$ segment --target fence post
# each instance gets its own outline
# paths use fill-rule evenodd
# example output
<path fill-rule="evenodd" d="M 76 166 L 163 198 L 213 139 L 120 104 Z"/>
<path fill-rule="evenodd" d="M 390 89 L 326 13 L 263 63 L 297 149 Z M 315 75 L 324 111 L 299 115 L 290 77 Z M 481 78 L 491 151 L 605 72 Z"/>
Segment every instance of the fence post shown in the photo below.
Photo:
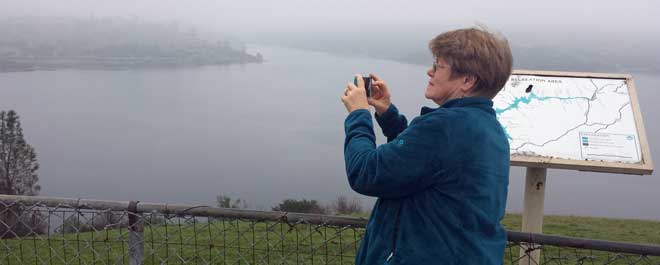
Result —
<path fill-rule="evenodd" d="M 138 201 L 129 201 L 128 211 L 129 227 L 128 226 L 129 234 L 128 244 L 129 246 L 128 252 L 129 258 L 129 265 L 142 265 L 144 250 L 144 240 L 143 233 L 144 229 L 143 225 L 144 221 L 142 215 L 137 213 L 137 207 Z"/>

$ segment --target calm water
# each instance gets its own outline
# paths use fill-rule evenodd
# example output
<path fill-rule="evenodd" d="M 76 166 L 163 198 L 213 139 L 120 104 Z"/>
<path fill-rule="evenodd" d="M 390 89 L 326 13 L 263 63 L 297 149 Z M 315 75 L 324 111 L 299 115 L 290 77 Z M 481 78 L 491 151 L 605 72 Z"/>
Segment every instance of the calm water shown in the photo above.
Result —
<path fill-rule="evenodd" d="M 340 57 L 328 54 L 272 47 L 254 48 L 264 54 L 268 62 L 257 64 L 181 69 L 106 71 L 67 70 L 0 74 L 0 109 L 14 109 L 19 113 L 27 140 L 36 148 L 41 168 L 39 172 L 42 195 L 72 197 L 213 205 L 217 193 L 243 198 L 254 208 L 266 209 L 285 198 L 306 198 L 329 202 L 340 194 L 354 196 L 345 179 L 342 147 L 345 110 L 338 98 L 354 73 L 378 72 L 390 85 L 394 101 L 411 120 L 423 105 L 433 106 L 423 95 L 427 80 L 424 67 L 374 59 Z M 546 213 L 654 219 L 660 220 L 659 194 L 660 180 L 657 176 L 635 176 L 550 170 L 546 194 Z M 659 76 L 635 75 L 647 132 L 654 155 L 660 148 L 659 106 L 660 94 L 653 89 L 660 81 Z M 512 168 L 508 210 L 514 212 L 521 212 L 524 168 Z M 374 200 L 360 197 L 367 206 Z M 379 144 L 385 140 L 379 135 Z"/>

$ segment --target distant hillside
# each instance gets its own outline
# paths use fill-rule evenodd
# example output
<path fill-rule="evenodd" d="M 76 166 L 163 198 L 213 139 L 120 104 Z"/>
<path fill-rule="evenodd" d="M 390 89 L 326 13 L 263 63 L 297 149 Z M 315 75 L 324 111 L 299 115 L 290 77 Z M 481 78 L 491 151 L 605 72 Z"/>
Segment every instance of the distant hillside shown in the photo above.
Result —
<path fill-rule="evenodd" d="M 514 31 L 507 35 L 514 55 L 514 68 L 521 69 L 597 72 L 648 73 L 653 74 L 660 73 L 660 51 L 657 47 L 658 36 L 617 33 L 612 34 L 585 32 L 565 32 L 559 31 L 540 35 L 536 32 Z M 313 32 L 291 32 L 287 34 L 265 35 L 250 41 L 268 44 L 319 51 L 348 56 L 359 56 L 391 60 L 420 65 L 432 65 L 432 56 L 427 47 L 429 41 L 438 33 L 448 29 L 428 27 L 412 28 L 408 26 L 371 30 L 360 28 L 356 30 L 332 30 Z"/>
<path fill-rule="evenodd" d="M 17 71 L 66 68 L 101 69 L 114 69 L 156 67 L 180 67 L 259 62 L 263 61 L 261 54 L 253 55 L 246 53 L 244 45 L 233 43 L 227 40 L 215 40 L 199 35 L 195 28 L 185 28 L 176 23 L 162 24 L 145 22 L 135 18 L 46 18 L 23 17 L 0 19 L 0 71 Z"/>
<path fill-rule="evenodd" d="M 629 73 L 637 72 L 648 73 L 660 73 L 660 67 L 659 54 L 653 55 L 654 51 L 649 51 L 648 55 L 644 55 L 642 51 L 638 50 L 622 51 L 611 51 L 586 48 L 565 47 L 542 45 L 523 46 L 513 43 L 511 46 L 514 59 L 514 68 L 519 69 L 563 71 L 594 72 Z M 430 52 L 425 50 L 398 56 L 392 56 L 388 59 L 409 63 L 427 65 L 429 64 Z"/>

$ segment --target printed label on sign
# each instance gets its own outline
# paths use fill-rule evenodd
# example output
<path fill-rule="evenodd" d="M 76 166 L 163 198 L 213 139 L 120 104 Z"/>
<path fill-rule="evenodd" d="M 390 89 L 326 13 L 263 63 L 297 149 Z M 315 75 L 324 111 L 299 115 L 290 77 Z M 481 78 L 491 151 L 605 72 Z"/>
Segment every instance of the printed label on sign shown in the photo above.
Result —
<path fill-rule="evenodd" d="M 640 162 L 640 156 L 638 148 L 637 140 L 634 135 L 630 134 L 595 133 L 584 132 L 580 132 L 580 138 L 581 154 L 583 159 L 592 160 L 618 161 L 635 163 Z"/>

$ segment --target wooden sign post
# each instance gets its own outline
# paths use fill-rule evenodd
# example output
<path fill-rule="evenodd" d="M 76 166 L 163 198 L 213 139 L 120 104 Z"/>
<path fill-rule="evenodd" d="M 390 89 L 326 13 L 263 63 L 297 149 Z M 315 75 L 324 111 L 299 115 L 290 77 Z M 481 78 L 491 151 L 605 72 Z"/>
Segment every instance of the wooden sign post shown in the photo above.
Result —
<path fill-rule="evenodd" d="M 528 167 L 526 171 L 525 182 L 525 189 L 523 210 L 522 219 L 522 232 L 542 233 L 544 209 L 544 204 L 547 168 L 538 168 Z M 520 250 L 521 259 L 519 264 L 538 264 L 540 260 L 540 250 L 534 250 L 527 254 L 528 249 L 523 247 Z M 530 247 L 535 248 L 535 246 Z"/>

